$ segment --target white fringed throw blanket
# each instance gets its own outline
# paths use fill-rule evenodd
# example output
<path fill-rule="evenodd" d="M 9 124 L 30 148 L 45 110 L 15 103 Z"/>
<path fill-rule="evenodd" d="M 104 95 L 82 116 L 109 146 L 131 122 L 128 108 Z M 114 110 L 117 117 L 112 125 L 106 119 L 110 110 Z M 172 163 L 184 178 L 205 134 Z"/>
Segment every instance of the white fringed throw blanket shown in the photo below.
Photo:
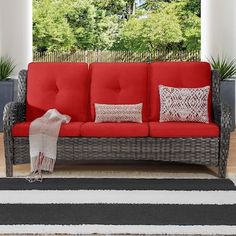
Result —
<path fill-rule="evenodd" d="M 36 119 L 32 122 L 30 126 L 29 137 L 30 150 L 31 164 L 31 177 L 36 174 L 40 174 L 41 176 L 41 171 L 53 172 L 54 167 L 56 159 L 57 151 L 57 142 L 61 125 L 63 123 L 70 123 L 71 117 L 67 115 L 63 115 L 55 109 L 50 109 L 41 117 Z"/>

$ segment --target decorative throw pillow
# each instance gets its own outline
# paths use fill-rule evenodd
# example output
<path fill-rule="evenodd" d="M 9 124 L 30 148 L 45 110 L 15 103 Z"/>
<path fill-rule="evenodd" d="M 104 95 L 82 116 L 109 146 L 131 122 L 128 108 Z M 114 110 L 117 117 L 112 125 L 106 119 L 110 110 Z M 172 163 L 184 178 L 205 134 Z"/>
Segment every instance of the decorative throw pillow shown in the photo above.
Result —
<path fill-rule="evenodd" d="M 131 122 L 142 123 L 142 108 L 143 104 L 139 102 L 139 104 L 119 105 L 98 104 L 95 104 L 95 112 L 96 116 L 95 119 L 95 123 L 106 122 Z"/>
<path fill-rule="evenodd" d="M 209 94 L 210 86 L 199 88 L 177 88 L 160 85 L 159 87 L 160 97 L 160 122 L 175 121 L 181 121 L 198 122 L 209 123 L 208 112 L 208 98 Z"/>

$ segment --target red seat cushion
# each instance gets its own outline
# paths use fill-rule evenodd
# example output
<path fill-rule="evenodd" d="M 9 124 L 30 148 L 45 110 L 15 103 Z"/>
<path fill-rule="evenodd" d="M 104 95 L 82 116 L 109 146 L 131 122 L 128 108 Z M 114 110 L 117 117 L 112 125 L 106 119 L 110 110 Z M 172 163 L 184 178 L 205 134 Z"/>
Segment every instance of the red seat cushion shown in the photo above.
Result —
<path fill-rule="evenodd" d="M 82 122 L 71 122 L 67 124 L 62 124 L 61 127 L 59 134 L 60 137 L 75 137 L 80 136 L 81 132 L 81 128 Z M 12 135 L 15 137 L 28 137 L 29 135 L 29 131 L 30 123 L 32 122 L 21 122 L 23 123 L 18 123 L 13 126 L 12 131 Z"/>
<path fill-rule="evenodd" d="M 87 122 L 82 125 L 81 130 L 81 136 L 88 137 L 144 137 L 148 136 L 148 123 L 140 123 L 142 124 L 136 123 L 101 123 Z"/>
<path fill-rule="evenodd" d="M 89 93 L 90 85 L 88 75 L 88 65 L 85 63 L 31 63 L 28 68 L 27 89 L 27 96 L 26 119 L 27 121 L 31 121 L 43 115 L 48 109 L 55 108 L 60 112 L 71 116 L 72 121 L 87 121 L 89 108 Z"/>
<path fill-rule="evenodd" d="M 192 137 L 218 137 L 219 135 L 219 129 L 218 125 L 214 123 L 210 123 L 206 124 L 206 123 L 185 122 L 184 122 L 150 122 L 149 125 L 150 136 L 153 137 L 158 137 L 162 138 L 169 137 L 167 138 L 174 137 L 172 138 L 179 137 L 187 137 L 185 138 Z"/>
<path fill-rule="evenodd" d="M 148 64 L 144 63 L 93 63 L 90 65 L 91 87 L 91 107 L 92 121 L 95 117 L 94 103 L 107 104 L 134 104 L 143 103 L 142 118 L 143 121 L 148 121 L 147 89 L 148 81 Z"/>
<path fill-rule="evenodd" d="M 183 88 L 195 88 L 202 87 L 210 85 L 211 87 L 211 68 L 209 63 L 203 62 L 154 62 L 149 65 L 149 82 L 150 106 L 149 121 L 159 121 L 160 115 L 160 104 L 159 85 L 163 85 L 172 87 Z M 211 122 L 211 91 L 210 93 L 208 103 L 208 107 L 209 119 Z"/>

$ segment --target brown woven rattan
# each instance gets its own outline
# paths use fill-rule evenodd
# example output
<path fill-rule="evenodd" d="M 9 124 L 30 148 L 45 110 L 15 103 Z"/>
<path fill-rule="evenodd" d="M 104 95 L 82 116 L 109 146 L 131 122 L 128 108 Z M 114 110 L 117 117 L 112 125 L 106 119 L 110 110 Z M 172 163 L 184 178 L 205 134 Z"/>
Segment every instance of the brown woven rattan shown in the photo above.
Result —
<path fill-rule="evenodd" d="M 213 119 L 220 127 L 220 137 L 184 138 L 154 138 L 150 137 L 124 138 L 67 137 L 59 137 L 58 142 L 58 151 L 57 155 L 58 160 L 70 161 L 73 160 L 146 160 L 165 161 L 217 166 L 219 170 L 220 177 L 225 177 L 229 145 L 231 119 L 229 107 L 220 103 L 220 97 L 219 76 L 217 72 L 213 70 L 212 75 L 212 95 Z M 13 176 L 13 164 L 29 163 L 29 139 L 26 137 L 12 137 L 11 133 L 11 129 L 14 123 L 25 121 L 25 107 L 27 79 L 27 71 L 21 71 L 19 75 L 18 102 L 12 102 L 6 105 L 4 111 L 4 136 L 6 167 L 6 176 Z"/>

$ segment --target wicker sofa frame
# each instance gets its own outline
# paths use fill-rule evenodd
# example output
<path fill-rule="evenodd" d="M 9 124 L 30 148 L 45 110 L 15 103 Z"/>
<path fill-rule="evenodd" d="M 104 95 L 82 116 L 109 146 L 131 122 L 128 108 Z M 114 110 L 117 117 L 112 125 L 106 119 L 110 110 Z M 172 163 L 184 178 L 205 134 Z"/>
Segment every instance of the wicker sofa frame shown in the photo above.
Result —
<path fill-rule="evenodd" d="M 60 137 L 58 140 L 58 159 L 66 161 L 77 160 L 146 160 L 165 161 L 196 164 L 218 167 L 219 176 L 224 178 L 226 174 L 226 169 L 229 146 L 231 121 L 230 111 L 228 107 L 220 102 L 220 81 L 218 71 L 212 71 L 212 102 L 213 118 L 220 128 L 220 137 L 194 138 L 154 138 L 150 137 L 140 138 L 113 138 L 77 137 Z M 13 137 L 11 133 L 12 126 L 16 123 L 25 121 L 26 105 L 27 71 L 24 70 L 19 73 L 18 88 L 18 101 L 9 103 L 5 106 L 3 119 L 4 127 L 4 137 L 6 168 L 6 176 L 10 177 L 13 176 L 13 164 L 30 163 L 29 150 L 29 139 L 26 137 Z"/>

